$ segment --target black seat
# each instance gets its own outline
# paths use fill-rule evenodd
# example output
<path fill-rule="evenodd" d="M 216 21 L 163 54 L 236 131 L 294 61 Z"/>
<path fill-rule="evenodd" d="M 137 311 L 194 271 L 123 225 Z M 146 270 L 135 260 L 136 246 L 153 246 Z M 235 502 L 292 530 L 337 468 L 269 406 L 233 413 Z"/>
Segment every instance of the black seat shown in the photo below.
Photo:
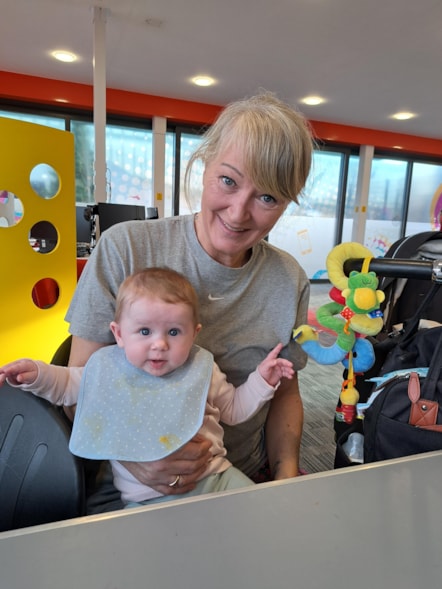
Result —
<path fill-rule="evenodd" d="M 70 424 L 60 409 L 31 394 L 5 384 L 0 389 L 0 531 L 4 531 L 77 517 L 85 514 L 85 494 L 84 471 L 82 462 L 69 452 Z"/>
<path fill-rule="evenodd" d="M 59 346 L 53 356 L 51 360 L 51 364 L 62 366 L 67 366 L 68 364 L 71 347 L 72 341 L 72 335 L 68 335 Z"/>

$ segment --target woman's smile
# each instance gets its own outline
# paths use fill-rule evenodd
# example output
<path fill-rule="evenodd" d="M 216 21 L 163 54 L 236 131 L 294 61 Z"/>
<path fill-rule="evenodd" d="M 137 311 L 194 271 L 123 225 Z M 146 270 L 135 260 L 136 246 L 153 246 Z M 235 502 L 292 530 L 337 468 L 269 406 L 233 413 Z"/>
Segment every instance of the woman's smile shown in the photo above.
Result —
<path fill-rule="evenodd" d="M 236 233 L 240 233 L 246 231 L 246 229 L 239 227 L 234 227 L 220 217 L 218 217 L 226 229 L 232 232 Z"/>

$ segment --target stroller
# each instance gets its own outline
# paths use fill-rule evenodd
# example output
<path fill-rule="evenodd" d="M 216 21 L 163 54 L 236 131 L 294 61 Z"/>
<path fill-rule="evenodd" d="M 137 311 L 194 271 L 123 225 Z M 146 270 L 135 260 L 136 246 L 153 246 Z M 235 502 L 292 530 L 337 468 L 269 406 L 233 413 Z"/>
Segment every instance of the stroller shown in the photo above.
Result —
<path fill-rule="evenodd" d="M 384 326 L 381 334 L 390 334 L 394 328 L 401 329 L 400 325 L 412 317 L 425 296 L 432 287 L 434 282 L 424 271 L 421 279 L 420 272 L 415 271 L 411 276 L 399 277 L 390 276 L 386 273 L 380 280 L 379 288 L 384 292 L 386 297 L 382 307 L 384 318 Z M 407 259 L 411 261 L 424 261 L 432 263 L 442 260 L 442 232 L 429 231 L 402 238 L 394 243 L 384 257 L 394 261 L 402 262 Z M 442 300 L 437 295 L 424 310 L 424 315 L 421 319 L 432 320 L 442 324 Z"/>
<path fill-rule="evenodd" d="M 369 269 L 375 271 L 379 278 L 379 288 L 386 295 L 381 307 L 383 314 L 383 326 L 378 335 L 370 338 L 375 354 L 375 364 L 362 375 L 356 375 L 355 386 L 359 394 L 358 407 L 365 411 L 375 394 L 376 388 L 385 373 L 392 374 L 392 367 L 411 368 L 420 363 L 429 367 L 438 336 L 435 332 L 431 334 L 434 341 L 430 342 L 428 336 L 421 337 L 420 347 L 425 348 L 424 357 L 415 349 L 411 358 L 404 360 L 405 349 L 418 331 L 423 332 L 442 323 L 442 232 L 425 232 L 400 239 L 391 246 L 384 258 L 371 260 Z M 363 450 L 365 446 L 365 461 L 377 460 L 376 456 L 383 456 L 382 452 L 376 454 L 369 444 L 381 444 L 377 438 L 384 435 L 377 432 L 379 416 L 373 417 L 373 408 L 382 402 L 378 399 L 368 411 L 350 424 L 342 421 L 339 401 L 336 410 L 334 425 L 336 444 L 335 469 L 363 462 Z M 352 270 L 360 270 L 363 260 L 349 260 L 344 268 L 347 274 Z M 400 456 L 415 453 L 412 445 L 405 450 L 399 447 L 391 452 Z M 442 449 L 442 431 L 436 436 L 433 449 Z M 394 428 L 396 412 L 400 409 L 395 408 L 389 418 L 389 427 Z M 407 402 L 400 411 L 409 413 Z M 437 364 L 442 365 L 442 355 L 439 355 Z M 348 373 L 344 370 L 344 380 L 348 378 Z M 442 408 L 439 418 L 442 424 Z M 403 356 L 398 361 L 399 352 Z M 390 458 L 390 450 L 385 455 Z M 384 411 L 385 407 L 375 411 Z M 371 433 L 376 428 L 376 434 Z"/>

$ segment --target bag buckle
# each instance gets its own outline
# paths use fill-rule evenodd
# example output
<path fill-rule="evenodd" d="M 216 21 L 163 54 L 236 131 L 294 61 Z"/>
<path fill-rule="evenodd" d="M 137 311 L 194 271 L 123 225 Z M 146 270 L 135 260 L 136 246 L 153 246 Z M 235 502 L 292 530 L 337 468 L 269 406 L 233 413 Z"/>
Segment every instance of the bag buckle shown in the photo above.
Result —
<path fill-rule="evenodd" d="M 411 402 L 411 408 L 409 420 L 409 425 L 438 431 L 442 431 L 442 426 L 437 424 L 439 406 L 437 402 L 420 398 L 420 383 L 418 374 L 415 372 L 411 372 L 408 385 L 408 396 Z"/>
<path fill-rule="evenodd" d="M 433 282 L 438 283 L 442 283 L 442 260 L 434 260 L 432 266 L 432 274 L 431 278 Z"/>

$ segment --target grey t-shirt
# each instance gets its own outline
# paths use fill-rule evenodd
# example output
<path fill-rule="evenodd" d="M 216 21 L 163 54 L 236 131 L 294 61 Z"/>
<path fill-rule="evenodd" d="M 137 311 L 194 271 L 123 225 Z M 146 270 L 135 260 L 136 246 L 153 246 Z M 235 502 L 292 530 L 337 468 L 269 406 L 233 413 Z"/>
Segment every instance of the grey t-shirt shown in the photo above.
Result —
<path fill-rule="evenodd" d="M 201 320 L 203 326 L 196 343 L 212 352 L 219 367 L 227 376 L 227 380 L 236 386 L 244 382 L 273 347 L 280 341 L 285 345 L 281 355 L 292 360 L 296 371 L 305 366 L 306 356 L 300 346 L 291 341 L 291 334 L 294 327 L 307 322 L 309 283 L 304 271 L 292 256 L 263 241 L 256 245 L 248 262 L 241 268 L 226 267 L 213 260 L 200 245 L 196 237 L 193 214 L 163 219 L 120 223 L 104 231 L 84 269 L 66 317 L 72 334 L 88 340 L 109 344 L 114 342 L 109 326 L 114 314 L 116 294 L 119 286 L 126 276 L 145 267 L 166 266 L 182 273 L 191 281 L 199 296 Z M 225 426 L 225 443 L 230 461 L 247 475 L 255 473 L 265 462 L 264 426 L 269 406 L 269 403 L 249 421 L 233 427 Z"/>

